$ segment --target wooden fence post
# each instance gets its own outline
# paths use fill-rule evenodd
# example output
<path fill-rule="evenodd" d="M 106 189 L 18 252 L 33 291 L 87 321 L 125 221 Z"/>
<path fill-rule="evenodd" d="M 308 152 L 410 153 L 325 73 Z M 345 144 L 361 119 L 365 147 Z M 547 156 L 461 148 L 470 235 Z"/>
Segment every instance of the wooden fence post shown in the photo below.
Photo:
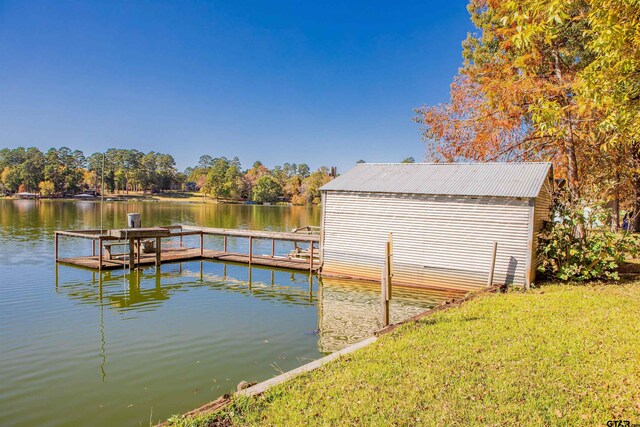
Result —
<path fill-rule="evenodd" d="M 487 287 L 488 287 L 492 286 L 493 282 L 495 263 L 496 259 L 497 249 L 498 242 L 493 242 L 492 254 L 489 275 L 487 283 Z"/>

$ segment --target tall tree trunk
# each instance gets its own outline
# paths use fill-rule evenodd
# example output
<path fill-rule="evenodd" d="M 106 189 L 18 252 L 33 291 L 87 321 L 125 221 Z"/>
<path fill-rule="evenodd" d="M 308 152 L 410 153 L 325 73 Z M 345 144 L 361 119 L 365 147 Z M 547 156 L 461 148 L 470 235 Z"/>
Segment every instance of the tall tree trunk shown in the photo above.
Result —
<path fill-rule="evenodd" d="M 580 197 L 579 180 L 578 169 L 578 165 L 575 147 L 575 144 L 572 137 L 566 141 L 565 146 L 566 157 L 567 171 L 568 185 L 572 195 L 575 199 Z"/>

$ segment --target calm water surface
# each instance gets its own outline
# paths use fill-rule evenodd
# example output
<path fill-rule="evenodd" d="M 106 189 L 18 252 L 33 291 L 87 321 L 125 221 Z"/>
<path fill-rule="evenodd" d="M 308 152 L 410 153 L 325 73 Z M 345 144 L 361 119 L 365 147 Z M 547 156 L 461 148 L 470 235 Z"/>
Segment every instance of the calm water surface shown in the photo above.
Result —
<path fill-rule="evenodd" d="M 230 391 L 242 380 L 261 381 L 364 339 L 379 327 L 379 287 L 375 285 L 323 279 L 300 273 L 209 261 L 196 261 L 168 264 L 131 272 L 118 270 L 102 273 L 54 264 L 53 232 L 57 229 L 100 228 L 100 206 L 94 202 L 0 200 L 0 426 L 89 425 L 93 426 L 144 425 L 193 409 Z M 306 225 L 320 225 L 319 208 L 264 206 L 136 203 L 114 202 L 105 204 L 105 228 L 123 228 L 127 212 L 141 212 L 143 225 L 191 224 L 215 227 L 261 229 L 278 231 Z M 417 313 L 442 301 L 446 296 L 422 291 L 396 289 L 391 312 L 394 321 Z M 60 244 L 60 256 L 88 255 L 91 250 L 90 241 L 62 238 Z M 229 250 L 246 251 L 246 240 L 229 238 Z M 254 242 L 254 253 L 271 253 L 271 242 Z M 207 237 L 206 248 L 221 248 L 221 239 Z M 280 255 L 292 250 L 292 243 L 279 243 L 276 248 Z M 197 237 L 184 243 L 198 247 Z"/>

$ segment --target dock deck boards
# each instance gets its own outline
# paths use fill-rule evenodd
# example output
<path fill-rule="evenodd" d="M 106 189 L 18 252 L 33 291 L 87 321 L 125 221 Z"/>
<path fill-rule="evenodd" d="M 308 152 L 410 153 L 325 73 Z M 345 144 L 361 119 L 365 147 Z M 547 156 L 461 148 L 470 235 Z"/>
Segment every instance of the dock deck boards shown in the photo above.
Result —
<path fill-rule="evenodd" d="M 174 247 L 171 248 L 163 249 L 161 253 L 161 263 L 177 262 L 190 260 L 207 259 L 249 264 L 249 254 L 244 254 L 204 249 L 201 257 L 200 248 Z M 297 270 L 309 270 L 309 261 L 276 257 L 252 255 L 251 264 L 255 265 L 288 269 Z M 98 256 L 81 256 L 83 257 L 61 258 L 57 261 L 61 263 L 94 269 L 99 269 L 99 263 Z M 128 260 L 123 255 L 115 259 L 110 259 L 103 258 L 102 265 L 102 269 L 108 270 L 121 268 L 128 266 Z M 134 266 L 155 265 L 155 254 L 151 254 L 141 254 L 139 263 L 136 255 Z M 316 271 L 318 267 L 318 261 L 314 260 L 312 271 Z"/>

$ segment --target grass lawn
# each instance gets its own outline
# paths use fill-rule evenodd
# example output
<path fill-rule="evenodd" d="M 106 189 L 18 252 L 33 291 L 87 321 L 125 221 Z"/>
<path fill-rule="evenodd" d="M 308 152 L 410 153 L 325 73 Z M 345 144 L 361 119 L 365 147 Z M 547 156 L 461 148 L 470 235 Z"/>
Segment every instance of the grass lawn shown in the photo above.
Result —
<path fill-rule="evenodd" d="M 203 426 L 223 424 L 248 425 L 536 425 L 601 425 L 612 419 L 623 419 L 640 424 L 640 280 L 618 284 L 572 286 L 564 285 L 547 285 L 529 292 L 511 291 L 506 294 L 488 294 L 403 327 L 381 337 L 376 343 L 317 370 L 271 389 L 258 398 L 234 397 L 232 404 L 220 413 L 187 420 L 174 418 L 173 424 L 180 426 Z"/>

